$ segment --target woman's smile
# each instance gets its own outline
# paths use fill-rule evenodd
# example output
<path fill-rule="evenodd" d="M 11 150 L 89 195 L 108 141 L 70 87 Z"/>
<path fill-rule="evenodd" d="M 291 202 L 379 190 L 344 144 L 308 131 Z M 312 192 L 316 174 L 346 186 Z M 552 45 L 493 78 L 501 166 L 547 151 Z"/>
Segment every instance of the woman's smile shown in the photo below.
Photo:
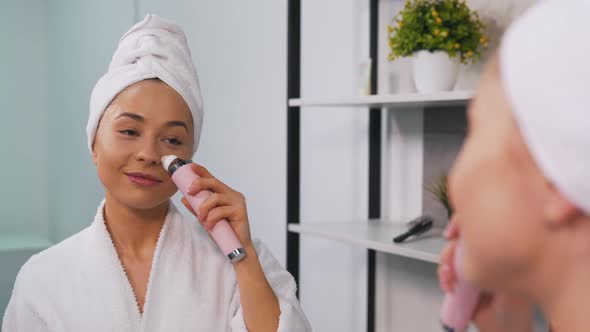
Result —
<path fill-rule="evenodd" d="M 135 184 L 142 186 L 148 187 L 149 186 L 154 186 L 159 184 L 163 181 L 162 180 L 155 176 L 149 174 L 136 172 L 131 172 L 133 173 L 124 173 L 129 179 L 129 180 Z"/>

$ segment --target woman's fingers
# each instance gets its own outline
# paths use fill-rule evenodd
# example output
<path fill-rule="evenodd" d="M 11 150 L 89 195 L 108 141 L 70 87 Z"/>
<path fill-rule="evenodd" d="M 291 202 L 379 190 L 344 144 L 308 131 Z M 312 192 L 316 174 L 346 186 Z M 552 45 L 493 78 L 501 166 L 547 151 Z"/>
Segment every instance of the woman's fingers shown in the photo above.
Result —
<path fill-rule="evenodd" d="M 456 242 L 449 242 L 446 247 L 445 247 L 441 253 L 441 265 L 447 265 L 452 268 L 453 268 L 453 263 L 456 246 Z"/>
<path fill-rule="evenodd" d="M 209 198 L 202 203 L 198 210 L 198 215 L 197 213 L 198 218 L 204 221 L 207 220 L 209 212 L 213 209 L 219 207 L 219 206 L 230 205 L 231 203 L 227 196 L 219 193 L 213 193 Z"/>
<path fill-rule="evenodd" d="M 191 163 L 190 165 L 192 169 L 195 173 L 201 177 L 209 178 L 213 178 L 213 175 L 204 167 L 200 165 L 195 163 Z"/>
<path fill-rule="evenodd" d="M 459 228 L 456 221 L 456 216 L 450 220 L 445 229 L 443 234 L 447 239 L 452 240 L 457 239 L 459 236 Z"/>
<path fill-rule="evenodd" d="M 439 284 L 441 289 L 446 292 L 452 292 L 456 279 L 456 274 L 453 263 L 456 245 L 456 241 L 451 241 L 441 253 L 441 261 L 437 271 L 439 279 Z M 456 221 L 457 216 L 456 214 L 449 222 L 444 232 L 445 239 L 453 240 L 457 240 L 459 236 L 459 228 Z"/>
<path fill-rule="evenodd" d="M 192 182 L 187 191 L 191 195 L 195 195 L 204 190 L 208 190 L 215 193 L 227 193 L 232 190 L 231 188 L 221 181 L 213 176 L 207 169 L 200 165 L 191 162 L 191 168 L 199 177 Z"/>
<path fill-rule="evenodd" d="M 438 268 L 439 287 L 446 293 L 451 293 L 453 289 L 453 283 L 454 283 L 453 279 L 452 270 L 447 266 L 442 266 Z"/>
<path fill-rule="evenodd" d="M 235 211 L 235 208 L 231 206 L 220 206 L 222 207 L 217 207 L 211 210 L 208 215 L 207 219 L 204 221 L 203 226 L 208 232 L 220 221 L 224 219 L 230 220 L 232 215 Z"/>
<path fill-rule="evenodd" d="M 438 272 L 439 282 L 440 288 L 447 293 L 452 292 L 454 285 L 456 281 L 456 276 L 453 264 L 453 262 L 456 245 L 455 243 L 451 243 L 441 252 L 441 261 L 437 271 Z"/>
<path fill-rule="evenodd" d="M 206 177 L 202 177 L 194 180 L 189 187 L 187 191 L 189 195 L 195 195 L 204 190 L 208 190 L 212 192 L 220 193 L 224 193 L 227 188 L 222 182 L 215 178 Z"/>

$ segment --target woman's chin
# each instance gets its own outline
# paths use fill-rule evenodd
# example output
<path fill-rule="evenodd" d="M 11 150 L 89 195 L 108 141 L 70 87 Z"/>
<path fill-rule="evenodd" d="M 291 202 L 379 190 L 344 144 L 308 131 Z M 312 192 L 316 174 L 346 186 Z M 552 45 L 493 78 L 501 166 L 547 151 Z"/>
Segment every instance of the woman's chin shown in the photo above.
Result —
<path fill-rule="evenodd" d="M 127 192 L 119 196 L 119 200 L 126 206 L 130 208 L 135 209 L 147 210 L 156 208 L 164 204 L 167 204 L 171 196 L 166 195 L 164 196 L 160 194 L 155 196 L 153 193 L 138 192 L 140 193 L 134 192 L 136 193 Z"/>

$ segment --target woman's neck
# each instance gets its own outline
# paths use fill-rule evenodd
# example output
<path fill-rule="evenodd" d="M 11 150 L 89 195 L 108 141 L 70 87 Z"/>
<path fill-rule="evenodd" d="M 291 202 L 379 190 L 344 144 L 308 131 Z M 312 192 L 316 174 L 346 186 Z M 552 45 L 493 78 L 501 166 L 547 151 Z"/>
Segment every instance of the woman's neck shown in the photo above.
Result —
<path fill-rule="evenodd" d="M 104 213 L 105 223 L 114 244 L 120 255 L 131 256 L 139 259 L 151 257 L 158 240 L 159 235 L 164 223 L 169 207 L 169 201 L 150 209 L 137 209 L 128 207 L 107 193 L 105 200 Z"/>
<path fill-rule="evenodd" d="M 564 331 L 571 332 L 590 331 L 590 316 L 588 312 L 588 308 L 590 304 L 590 264 L 587 262 L 570 262 L 563 264 L 554 264 L 552 273 L 554 276 L 544 280 L 543 287 L 539 287 L 538 292 L 541 295 L 538 301 L 542 309 L 549 321 L 553 331 L 558 332 Z M 548 272 L 544 275 L 550 275 Z"/>

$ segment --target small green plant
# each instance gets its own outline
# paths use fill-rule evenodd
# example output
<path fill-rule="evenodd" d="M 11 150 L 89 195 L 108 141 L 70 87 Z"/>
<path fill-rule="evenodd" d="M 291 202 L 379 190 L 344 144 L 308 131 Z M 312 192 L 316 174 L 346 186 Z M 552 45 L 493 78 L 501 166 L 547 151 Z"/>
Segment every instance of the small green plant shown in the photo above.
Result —
<path fill-rule="evenodd" d="M 402 10 L 397 14 L 392 23 L 388 28 L 388 36 L 390 49 L 389 60 L 393 61 L 401 57 L 409 56 L 418 51 L 427 50 L 432 52 L 439 50 L 447 52 L 452 59 L 458 57 L 462 63 L 472 63 L 481 58 L 481 53 L 488 47 L 488 40 L 484 33 L 485 28 L 476 11 L 471 10 L 462 0 L 408 0 Z"/>
<path fill-rule="evenodd" d="M 426 187 L 426 190 L 430 192 L 446 209 L 449 217 L 450 218 L 453 213 L 452 207 L 450 203 L 448 191 L 448 175 L 444 174 L 434 183 Z"/>

